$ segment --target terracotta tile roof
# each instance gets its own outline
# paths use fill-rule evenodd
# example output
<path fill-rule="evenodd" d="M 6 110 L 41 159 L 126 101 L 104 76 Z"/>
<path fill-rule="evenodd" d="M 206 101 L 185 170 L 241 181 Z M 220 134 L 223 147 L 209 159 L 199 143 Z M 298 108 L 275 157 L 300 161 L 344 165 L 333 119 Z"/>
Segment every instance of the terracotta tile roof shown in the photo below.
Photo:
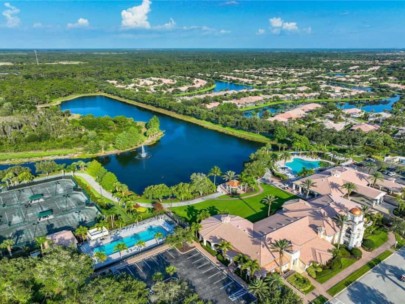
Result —
<path fill-rule="evenodd" d="M 373 131 L 378 130 L 380 127 L 376 125 L 366 124 L 368 123 L 362 123 L 364 124 L 359 124 L 352 126 L 351 130 L 359 130 L 366 133 Z"/>
<path fill-rule="evenodd" d="M 62 231 L 47 235 L 46 237 L 52 241 L 55 244 L 62 246 L 68 247 L 72 245 L 76 246 L 78 242 L 72 232 L 68 230 L 64 230 Z"/>
<path fill-rule="evenodd" d="M 354 183 L 357 188 L 356 193 L 360 194 L 373 199 L 378 198 L 386 194 L 384 192 L 368 186 L 372 177 L 368 174 L 360 172 L 351 168 L 340 166 L 342 167 L 336 167 L 301 179 L 294 182 L 297 185 L 301 185 L 305 180 L 310 179 L 316 184 L 310 190 L 322 195 L 330 195 L 334 197 L 341 197 L 346 195 L 346 190 L 343 189 L 343 185 L 348 182 Z"/>

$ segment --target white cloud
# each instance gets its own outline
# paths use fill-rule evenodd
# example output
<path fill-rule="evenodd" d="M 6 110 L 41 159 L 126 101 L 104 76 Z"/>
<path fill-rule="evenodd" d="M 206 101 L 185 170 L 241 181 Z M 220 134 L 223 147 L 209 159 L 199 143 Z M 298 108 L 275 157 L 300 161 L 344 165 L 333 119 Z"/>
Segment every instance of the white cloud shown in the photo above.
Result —
<path fill-rule="evenodd" d="M 297 31 L 298 29 L 298 27 L 296 22 L 284 22 L 282 26 L 283 29 L 287 31 Z"/>
<path fill-rule="evenodd" d="M 150 24 L 148 20 L 148 15 L 151 10 L 151 0 L 142 0 L 141 5 L 132 7 L 122 11 L 121 14 L 122 20 L 121 24 L 123 28 L 142 28 L 146 29 L 150 28 Z"/>
<path fill-rule="evenodd" d="M 19 26 L 20 24 L 20 18 L 17 16 L 20 12 L 21 11 L 17 8 L 11 5 L 11 4 L 7 2 L 3 4 L 6 8 L 2 13 L 2 14 L 6 19 L 6 26 L 10 28 L 14 28 Z"/>
<path fill-rule="evenodd" d="M 282 18 L 278 17 L 274 17 L 269 19 L 270 27 L 271 32 L 274 34 L 279 34 L 284 31 L 285 32 L 301 32 L 301 31 L 297 23 L 298 22 L 287 22 L 282 19 Z M 302 32 L 309 34 L 311 33 L 311 27 L 303 28 Z"/>
<path fill-rule="evenodd" d="M 266 31 L 264 31 L 266 30 L 261 28 L 257 30 L 256 35 L 261 35 L 265 34 Z"/>
<path fill-rule="evenodd" d="M 75 23 L 68 23 L 67 26 L 68 29 L 81 28 L 85 28 L 89 27 L 90 23 L 89 23 L 88 19 L 83 18 L 79 18 Z"/>
<path fill-rule="evenodd" d="M 173 18 L 170 18 L 168 22 L 162 25 L 160 25 L 153 27 L 153 29 L 160 30 L 171 30 L 176 28 L 176 23 Z"/>
<path fill-rule="evenodd" d="M 278 17 L 273 17 L 275 18 L 270 18 L 269 21 L 271 26 L 274 27 L 279 28 L 277 27 L 282 27 L 283 23 L 282 19 Z"/>
<path fill-rule="evenodd" d="M 177 32 L 182 31 L 200 31 L 204 35 L 210 34 L 217 35 L 222 35 L 230 33 L 230 31 L 223 29 L 217 29 L 206 26 L 178 26 L 173 18 L 170 18 L 166 23 L 158 25 L 151 25 L 148 19 L 148 16 L 151 11 L 152 0 L 142 0 L 142 2 L 140 5 L 132 7 L 122 11 L 121 12 L 122 21 L 121 22 L 122 29 L 129 30 L 148 31 L 152 31 L 156 32 L 163 31 Z M 128 35 L 126 37 L 131 37 L 134 35 Z"/>

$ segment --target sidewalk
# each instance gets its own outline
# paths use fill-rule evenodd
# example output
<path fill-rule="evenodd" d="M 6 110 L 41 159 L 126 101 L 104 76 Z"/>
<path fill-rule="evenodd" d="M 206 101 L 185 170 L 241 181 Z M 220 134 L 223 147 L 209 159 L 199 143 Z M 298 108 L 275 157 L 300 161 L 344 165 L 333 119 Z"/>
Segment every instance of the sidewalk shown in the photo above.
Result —
<path fill-rule="evenodd" d="M 116 203 L 119 202 L 117 198 L 111 193 L 104 189 L 103 188 L 93 177 L 85 173 L 81 172 L 77 172 L 73 175 L 79 176 L 86 180 L 87 183 L 98 193 L 102 196 L 103 196 L 111 200 Z"/>

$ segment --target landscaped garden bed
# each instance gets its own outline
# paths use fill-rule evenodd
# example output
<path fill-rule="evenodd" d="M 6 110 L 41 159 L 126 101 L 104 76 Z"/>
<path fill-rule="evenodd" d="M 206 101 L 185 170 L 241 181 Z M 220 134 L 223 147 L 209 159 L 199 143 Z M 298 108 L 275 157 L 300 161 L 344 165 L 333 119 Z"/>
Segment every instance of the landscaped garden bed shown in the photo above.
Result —
<path fill-rule="evenodd" d="M 301 292 L 305 294 L 307 294 L 313 290 L 314 290 L 315 287 L 312 285 L 308 278 L 305 277 L 298 273 L 296 273 L 288 277 L 287 281 L 293 286 Z"/>
<path fill-rule="evenodd" d="M 345 247 L 341 247 L 335 254 L 335 257 L 325 265 L 323 266 L 311 265 L 307 270 L 308 274 L 314 278 L 320 283 L 324 283 L 357 261 L 358 256 L 354 254 Z"/>
<path fill-rule="evenodd" d="M 321 295 L 319 295 L 319 296 L 315 298 L 312 302 L 309 303 L 311 304 L 325 304 L 328 300 L 327 298 Z"/>

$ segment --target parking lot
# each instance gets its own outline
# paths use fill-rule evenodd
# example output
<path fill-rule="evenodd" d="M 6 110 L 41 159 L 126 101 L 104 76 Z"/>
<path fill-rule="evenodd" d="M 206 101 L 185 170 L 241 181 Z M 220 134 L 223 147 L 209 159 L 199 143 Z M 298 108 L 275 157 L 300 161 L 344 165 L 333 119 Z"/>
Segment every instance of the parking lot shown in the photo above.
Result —
<path fill-rule="evenodd" d="M 196 248 L 182 255 L 176 249 L 171 249 L 149 258 L 122 267 L 113 271 L 116 273 L 126 273 L 134 277 L 147 283 L 150 287 L 153 282 L 152 277 L 154 273 L 160 272 L 165 275 L 165 268 L 169 265 L 175 266 L 177 270 L 177 276 L 181 279 L 189 281 L 199 295 L 206 300 L 210 300 L 214 303 L 219 304 L 225 304 L 236 303 L 240 304 L 249 303 L 255 303 L 255 298 L 245 289 L 225 272 L 215 265 Z"/>
<path fill-rule="evenodd" d="M 405 282 L 400 281 L 399 277 L 405 273 L 405 248 L 404 248 L 396 253 L 395 253 L 382 263 L 375 267 L 375 268 L 330 301 L 333 304 L 348 304 L 350 303 L 363 304 L 401 303 L 405 303 Z"/>

